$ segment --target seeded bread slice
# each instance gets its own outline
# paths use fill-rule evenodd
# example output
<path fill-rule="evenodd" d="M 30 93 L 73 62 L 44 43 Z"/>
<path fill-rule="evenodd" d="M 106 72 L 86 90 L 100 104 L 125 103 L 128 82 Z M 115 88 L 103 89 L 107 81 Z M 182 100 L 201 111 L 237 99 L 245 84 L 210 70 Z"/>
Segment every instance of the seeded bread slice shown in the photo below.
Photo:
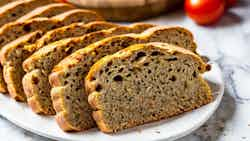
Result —
<path fill-rule="evenodd" d="M 153 25 L 145 24 L 136 24 L 130 27 L 121 26 L 113 28 L 109 30 L 105 30 L 84 35 L 84 36 L 67 39 L 56 42 L 48 45 L 40 49 L 27 59 L 24 61 L 23 66 L 24 70 L 28 73 L 23 77 L 23 87 L 28 99 L 28 103 L 35 112 L 41 114 L 54 114 L 50 112 L 53 108 L 52 103 L 50 96 L 50 87 L 48 79 L 49 74 L 55 65 L 65 57 L 69 55 L 73 52 L 88 45 L 97 41 L 116 34 L 120 34 L 134 32 L 141 32 Z M 87 129 L 93 126 L 95 122 L 91 121 L 90 122 L 80 123 L 78 125 L 74 125 L 73 129 L 78 130 L 82 130 Z"/>
<path fill-rule="evenodd" d="M 13 98 L 19 101 L 26 101 L 26 96 L 24 93 L 22 85 L 22 79 L 25 73 L 22 67 L 22 65 L 23 61 L 31 55 L 37 49 L 35 48 L 30 48 L 29 46 L 25 46 L 33 43 L 37 41 L 43 35 L 42 32 L 35 32 L 26 35 L 4 46 L 0 52 L 0 59 L 4 69 L 4 77 L 6 84 L 7 82 L 7 87 L 10 94 Z M 61 33 L 57 32 L 59 36 L 51 36 L 54 40 L 58 40 L 60 38 L 66 38 L 67 36 L 66 35 L 74 37 L 75 36 L 84 35 L 84 33 L 89 33 L 104 29 L 106 29 L 117 26 L 117 25 L 111 23 L 103 22 L 99 21 L 101 22 L 92 22 L 88 24 L 79 23 L 73 24 L 75 28 L 71 30 L 72 26 L 66 26 L 58 29 Z M 66 34 L 68 31 L 72 31 L 70 34 Z M 55 33 L 53 32 L 48 32 L 51 33 Z M 57 34 L 53 34 L 51 35 L 55 35 Z M 75 32 L 73 32 L 74 29 Z"/>
<path fill-rule="evenodd" d="M 201 76 L 202 73 L 206 71 L 207 64 L 204 63 L 200 57 L 192 52 L 176 46 L 160 43 L 153 43 L 149 44 L 134 45 L 130 47 L 112 55 L 104 57 L 92 66 L 86 78 L 85 82 L 87 91 L 90 93 L 88 100 L 92 107 L 94 108 L 93 117 L 101 131 L 109 133 L 117 131 L 170 117 L 184 113 L 200 107 L 211 102 L 213 98 L 208 84 Z"/>
<path fill-rule="evenodd" d="M 100 16 L 93 12 L 86 10 L 72 10 L 64 13 L 49 19 L 50 18 L 37 18 L 33 19 L 23 22 L 14 22 L 7 24 L 0 28 L 0 49 L 5 45 L 24 35 L 35 31 L 40 30 L 44 32 L 60 27 L 71 24 L 76 22 L 80 22 L 87 23 L 93 21 L 98 21 L 103 19 Z M 0 88 L 6 88 L 6 84 L 1 82 L 4 82 L 4 80 L 0 80 Z M 2 93 L 6 93 L 7 89 L 0 89 Z M 3 78 L 1 75 L 0 79 Z M 0 70 L 1 73 L 3 71 L 2 70 Z M 0 67 L 0 69 L 2 69 L 2 67 Z"/>
<path fill-rule="evenodd" d="M 117 27 L 118 25 L 109 22 L 99 21 L 95 21 L 88 24 L 80 23 L 74 23 L 67 26 L 66 26 L 52 30 L 48 32 L 42 37 L 33 44 L 27 46 L 25 47 L 31 49 L 29 50 L 34 50 L 34 51 L 48 44 L 65 38 L 81 36 L 85 34 L 101 30 L 106 29 L 112 28 L 113 27 Z"/>
<path fill-rule="evenodd" d="M 7 84 L 8 91 L 11 97 L 18 101 L 26 101 L 26 97 L 23 91 L 22 85 L 21 80 L 22 82 L 22 77 L 25 73 L 22 68 L 22 63 L 25 58 L 27 58 L 30 53 L 26 50 L 23 49 L 23 46 L 27 44 L 31 44 L 33 43 L 43 35 L 43 32 L 39 31 L 34 32 L 21 37 L 14 41 L 8 44 L 2 48 L 0 58 L 3 68 L 3 73 L 4 79 Z"/>
<path fill-rule="evenodd" d="M 0 8 L 0 26 L 4 25 L 5 24 L 16 20 L 20 17 L 24 15 L 38 7 L 51 3 L 56 2 L 53 0 L 18 0 L 20 1 L 15 1 L 8 4 Z"/>
<path fill-rule="evenodd" d="M 53 3 L 51 4 L 39 7 L 30 12 L 16 20 L 18 22 L 23 22 L 23 21 L 38 17 L 52 17 L 67 11 L 74 9 L 75 7 L 71 5 L 62 3 Z"/>

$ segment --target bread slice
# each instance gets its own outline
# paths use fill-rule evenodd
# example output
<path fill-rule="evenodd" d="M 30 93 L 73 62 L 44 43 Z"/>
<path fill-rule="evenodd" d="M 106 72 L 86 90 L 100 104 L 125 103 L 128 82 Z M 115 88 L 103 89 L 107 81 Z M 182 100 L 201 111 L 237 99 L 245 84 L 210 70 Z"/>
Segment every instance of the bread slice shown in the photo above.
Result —
<path fill-rule="evenodd" d="M 7 84 L 8 91 L 11 97 L 18 101 L 26 101 L 26 97 L 23 91 L 21 80 L 22 82 L 22 77 L 25 73 L 22 68 L 22 63 L 25 58 L 27 58 L 30 53 L 28 50 L 24 50 L 23 47 L 27 44 L 31 44 L 33 43 L 43 35 L 43 32 L 39 31 L 34 32 L 21 37 L 14 41 L 8 44 L 4 47 L 2 48 L 0 58 L 3 68 L 3 73 L 4 79 Z"/>
<path fill-rule="evenodd" d="M 20 17 L 24 15 L 38 7 L 51 3 L 56 2 L 53 0 L 18 0 L 20 1 L 15 1 L 5 5 L 6 6 L 1 7 L 0 12 L 0 26 L 4 25 L 5 24 L 16 20 Z"/>
<path fill-rule="evenodd" d="M 14 22 L 7 24 L 0 28 L 0 49 L 5 45 L 24 35 L 35 31 L 40 30 L 44 32 L 60 27 L 71 24 L 76 22 L 80 22 L 87 23 L 93 21 L 98 21 L 102 20 L 102 18 L 94 12 L 86 10 L 72 10 L 64 13 L 49 19 L 50 18 L 37 18 L 33 19 L 23 22 Z M 0 84 L 0 88 L 6 88 L 6 84 L 2 82 L 4 82 L 4 80 L 0 80 Z M 2 93 L 6 93 L 7 89 L 0 89 Z M 0 70 L 1 73 L 3 71 L 2 70 Z M 3 77 L 1 75 L 0 79 Z M 0 69 L 2 69 L 2 67 L 0 67 Z"/>
<path fill-rule="evenodd" d="M 23 84 L 24 90 L 27 96 L 29 105 L 30 105 L 34 112 L 41 114 L 54 114 L 53 109 L 52 102 L 50 96 L 50 87 L 48 79 L 49 74 L 55 65 L 65 57 L 69 55 L 73 52 L 88 45 L 97 41 L 113 35 L 118 34 L 134 32 L 141 32 L 147 28 L 152 27 L 152 25 L 146 24 L 137 24 L 130 27 L 123 26 L 114 28 L 107 30 L 92 33 L 79 37 L 71 38 L 59 41 L 48 45 L 40 49 L 27 59 L 24 61 L 23 66 L 24 70 L 28 73 L 23 77 Z M 74 130 L 83 130 L 92 127 L 95 123 L 90 121 L 90 122 L 80 123 L 74 126 L 79 127 Z"/>
<path fill-rule="evenodd" d="M 74 23 L 67 26 L 62 26 L 64 27 L 59 28 L 49 31 L 42 37 L 33 44 L 30 45 L 25 48 L 30 48 L 30 50 L 34 50 L 34 51 L 48 44 L 65 38 L 81 36 L 85 34 L 101 30 L 108 29 L 113 27 L 117 27 L 118 25 L 113 23 L 102 21 L 95 21 L 87 24 L 81 23 Z"/>
<path fill-rule="evenodd" d="M 0 52 L 0 59 L 4 69 L 4 77 L 6 84 L 7 82 L 7 87 L 10 94 L 13 98 L 19 101 L 26 101 L 26 96 L 24 93 L 22 85 L 22 79 L 25 73 L 22 67 L 22 65 L 23 61 L 31 55 L 38 48 L 30 48 L 29 44 L 32 44 L 39 40 L 43 34 L 44 33 L 39 31 L 32 33 L 31 33 L 21 37 L 14 41 L 9 44 L 5 45 Z M 59 32 L 53 32 L 49 31 L 48 34 L 44 34 L 47 35 L 53 35 L 49 37 L 47 36 L 44 37 L 48 37 L 47 39 L 53 38 L 54 41 L 68 37 L 72 37 L 86 34 L 104 29 L 106 29 L 117 26 L 118 25 L 106 22 L 100 22 L 102 21 L 98 22 L 92 22 L 88 24 L 78 23 L 67 26 L 60 28 L 54 30 L 57 31 L 61 31 Z M 71 34 L 67 32 L 72 31 Z"/>
<path fill-rule="evenodd" d="M 88 100 L 94 110 L 93 117 L 101 131 L 109 133 L 117 131 L 170 117 L 184 113 L 200 107 L 211 102 L 213 98 L 208 84 L 200 75 L 206 71 L 207 64 L 204 63 L 200 57 L 192 52 L 173 45 L 161 43 L 153 43 L 149 44 L 144 44 L 134 45 L 119 52 L 101 59 L 92 66 L 86 78 L 85 82 L 87 91 L 89 92 Z"/>
<path fill-rule="evenodd" d="M 19 0 L 1 0 L 0 2 L 0 6 L 3 6 L 12 2 L 17 1 Z"/>
<path fill-rule="evenodd" d="M 51 3 L 53 4 L 49 4 L 44 6 L 39 7 L 35 9 L 23 16 L 17 19 L 16 22 L 22 22 L 33 18 L 40 17 L 52 17 L 67 11 L 74 9 L 75 7 L 71 5 L 63 3 Z"/>

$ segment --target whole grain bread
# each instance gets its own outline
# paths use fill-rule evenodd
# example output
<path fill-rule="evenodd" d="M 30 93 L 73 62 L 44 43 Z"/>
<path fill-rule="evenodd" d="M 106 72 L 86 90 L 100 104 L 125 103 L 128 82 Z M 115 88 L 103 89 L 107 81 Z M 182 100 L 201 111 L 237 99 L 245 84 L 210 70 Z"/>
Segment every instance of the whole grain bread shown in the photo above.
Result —
<path fill-rule="evenodd" d="M 43 47 L 36 52 L 34 54 L 24 61 L 23 66 L 24 70 L 28 73 L 23 77 L 23 84 L 24 90 L 27 96 L 29 105 L 31 106 L 34 112 L 41 114 L 55 114 L 51 112 L 53 108 L 52 103 L 50 96 L 50 87 L 48 79 L 49 74 L 55 65 L 65 57 L 69 55 L 73 52 L 88 45 L 97 41 L 116 34 L 120 34 L 134 32 L 141 32 L 148 28 L 154 26 L 149 24 L 136 24 L 129 27 L 122 26 L 113 28 L 109 30 L 105 30 L 87 34 L 83 36 L 61 40 Z M 92 121 L 84 123 L 80 123 L 75 130 L 83 130 L 92 127 L 95 123 Z"/>
<path fill-rule="evenodd" d="M 6 84 L 7 82 L 7 87 L 10 94 L 13 98 L 19 101 L 26 101 L 26 96 L 24 93 L 22 85 L 22 79 L 25 73 L 22 67 L 22 65 L 23 61 L 27 58 L 39 48 L 31 48 L 32 44 L 41 38 L 41 36 L 44 37 L 42 32 L 38 31 L 40 32 L 37 32 L 31 33 L 21 37 L 14 41 L 9 44 L 5 45 L 0 52 L 0 59 L 4 69 L 4 77 Z M 92 22 L 88 24 L 79 23 L 73 24 L 69 26 L 63 26 L 65 27 L 54 29 L 58 32 L 53 32 L 49 31 L 44 35 L 51 35 L 50 38 L 48 36 L 44 36 L 51 40 L 50 41 L 54 40 L 54 41 L 68 37 L 72 37 L 86 34 L 104 29 L 106 29 L 117 26 L 118 25 L 106 22 L 100 22 Z"/>
<path fill-rule="evenodd" d="M 189 48 L 194 51 L 195 46 L 193 46 L 193 37 L 190 32 L 184 29 L 180 28 L 158 27 L 154 27 L 149 29 L 140 35 L 121 35 L 108 38 L 95 43 L 82 49 L 80 49 L 68 56 L 55 66 L 52 72 L 49 77 L 50 83 L 52 87 L 51 93 L 53 104 L 55 108 L 57 113 L 56 117 L 57 121 L 62 129 L 66 131 L 76 130 L 77 125 L 81 125 L 80 122 L 84 122 L 88 121 L 91 116 L 91 109 L 87 101 L 87 97 L 83 97 L 85 90 L 82 86 L 84 83 L 84 79 L 90 68 L 97 60 L 106 55 L 111 54 L 115 52 L 132 44 L 140 42 L 147 42 L 139 38 L 148 38 L 149 41 L 154 41 L 169 42 L 175 44 L 175 42 L 185 48 Z M 180 40 L 184 40 L 188 43 L 186 44 Z M 80 119 L 75 117 L 80 116 Z M 186 36 L 188 37 L 181 37 Z"/>
<path fill-rule="evenodd" d="M 80 22 L 87 23 L 93 21 L 98 21 L 103 19 L 100 16 L 93 12 L 86 10 L 72 10 L 70 11 L 69 11 L 59 15 L 52 18 L 37 18 L 33 19 L 23 22 L 15 22 L 9 23 L 0 28 L 0 49 L 5 45 L 24 35 L 35 31 L 40 30 L 44 32 L 60 27 L 71 24 L 76 22 Z M 6 88 L 6 84 L 1 82 L 4 82 L 4 80 L 0 80 L 0 88 Z M 7 89 L 2 89 L 1 93 L 6 93 Z M 3 78 L 1 75 L 0 79 Z M 2 67 L 0 67 L 0 69 L 2 69 Z"/>
<path fill-rule="evenodd" d="M 107 133 L 117 132 L 124 129 L 178 115 L 183 113 L 200 107 L 211 102 L 213 98 L 208 83 L 200 75 L 205 72 L 207 66 L 198 55 L 190 51 L 173 45 L 161 43 L 152 43 L 150 44 L 144 44 L 134 45 L 119 52 L 101 59 L 92 66 L 86 78 L 85 82 L 87 91 L 89 92 L 88 100 L 94 110 L 93 116 L 100 130 Z"/>
<path fill-rule="evenodd" d="M 109 43 L 99 41 L 106 44 L 102 44 L 98 42 L 93 44 L 92 46 L 96 46 L 97 51 L 91 47 L 77 51 L 65 59 L 55 67 L 53 72 L 50 77 L 50 83 L 52 84 L 53 88 L 51 92 L 52 100 L 57 113 L 56 117 L 59 124 L 62 129 L 66 131 L 77 131 L 86 129 L 84 128 L 78 127 L 87 123 L 91 117 L 90 111 L 86 98 L 82 97 L 82 93 L 84 93 L 84 89 L 81 87 L 84 75 L 93 62 L 97 60 L 100 55 L 104 55 L 109 53 L 114 52 L 122 48 L 117 46 L 121 45 L 124 47 L 130 44 L 126 40 L 120 44 L 114 44 L 111 42 L 115 38 L 111 37 L 104 41 L 109 41 Z M 27 92 L 34 94 L 34 90 L 40 88 L 38 92 L 42 90 L 43 91 L 50 92 L 49 85 L 45 86 L 47 84 L 45 80 L 47 75 L 56 63 L 61 59 L 67 56 L 67 50 L 71 53 L 80 48 L 86 46 L 88 40 L 98 36 L 94 34 L 96 36 L 87 36 L 80 38 L 68 40 L 67 42 L 65 39 L 63 44 L 62 41 L 47 47 L 42 48 L 41 52 L 36 52 L 32 58 L 26 60 L 23 65 L 28 73 L 26 75 L 23 80 L 24 89 L 27 89 Z M 158 27 L 156 31 L 150 30 L 152 33 L 145 32 L 145 35 L 140 36 L 149 36 L 158 40 L 166 36 L 167 30 L 169 35 L 173 35 L 171 31 L 181 30 L 188 32 L 181 28 L 173 29 L 175 28 L 165 28 L 165 30 Z M 39 80 L 41 86 L 37 85 L 27 85 L 32 83 L 31 80 L 35 80 L 33 79 Z M 193 40 L 191 34 L 189 38 L 189 42 L 192 46 Z M 104 38 L 107 33 L 103 32 L 100 37 Z M 36 75 L 40 72 L 45 72 L 43 76 Z M 126 37 L 128 36 L 132 38 L 131 35 L 119 35 L 122 37 Z M 182 39 L 182 34 L 179 34 L 180 37 L 177 39 Z M 168 37 L 165 41 L 172 41 Z M 86 50 L 91 51 L 86 54 Z M 112 47 L 108 46 L 112 43 Z M 189 44 L 184 47 L 189 47 Z M 119 33 L 122 31 L 118 29 Z M 159 37 L 160 38 L 156 38 L 155 35 Z M 179 41 L 173 41 L 174 43 Z M 104 45 L 103 49 L 101 45 Z M 69 99 L 64 98 L 68 97 Z M 183 42 L 183 46 L 185 45 Z M 87 59 L 88 61 L 84 60 Z"/>
<path fill-rule="evenodd" d="M 22 22 L 33 18 L 40 17 L 47 17 L 49 18 L 57 15 L 70 10 L 74 9 L 75 7 L 71 5 L 62 3 L 51 3 L 53 4 L 49 4 L 44 6 L 39 7 L 35 9 L 23 16 L 17 19 L 16 22 Z"/>
<path fill-rule="evenodd" d="M 8 91 L 11 97 L 16 100 L 19 101 L 26 101 L 26 97 L 23 91 L 22 85 L 21 80 L 22 82 L 22 77 L 25 73 L 22 68 L 22 63 L 25 58 L 27 58 L 30 53 L 29 51 L 24 49 L 23 47 L 27 44 L 31 44 L 33 43 L 43 35 L 43 31 L 36 31 L 29 34 L 25 35 L 6 45 L 1 49 L 0 57 L 1 63 L 3 67 L 3 73 L 4 79 L 7 85 Z"/>
<path fill-rule="evenodd" d="M 20 17 L 24 15 L 38 7 L 55 2 L 54 0 L 18 0 L 20 1 L 15 1 L 5 5 L 0 8 L 0 27 L 7 23 L 17 20 Z"/>

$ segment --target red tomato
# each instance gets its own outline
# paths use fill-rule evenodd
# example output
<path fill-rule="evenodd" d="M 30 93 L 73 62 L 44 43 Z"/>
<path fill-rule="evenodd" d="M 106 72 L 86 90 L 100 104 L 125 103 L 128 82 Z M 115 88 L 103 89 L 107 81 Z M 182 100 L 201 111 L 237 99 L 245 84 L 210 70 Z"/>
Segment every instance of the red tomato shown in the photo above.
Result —
<path fill-rule="evenodd" d="M 231 7 L 237 4 L 237 0 L 226 0 L 226 3 L 227 7 Z"/>
<path fill-rule="evenodd" d="M 215 23 L 223 14 L 225 9 L 225 1 L 223 0 L 186 0 L 185 3 L 185 8 L 187 15 L 193 19 L 196 23 L 204 25 Z"/>

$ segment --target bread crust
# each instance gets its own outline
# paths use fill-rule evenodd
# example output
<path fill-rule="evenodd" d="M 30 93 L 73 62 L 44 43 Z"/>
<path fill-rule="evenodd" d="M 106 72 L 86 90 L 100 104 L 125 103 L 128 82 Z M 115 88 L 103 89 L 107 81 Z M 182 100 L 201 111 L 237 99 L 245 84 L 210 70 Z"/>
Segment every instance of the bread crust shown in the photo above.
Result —
<path fill-rule="evenodd" d="M 49 17 L 55 16 L 64 12 L 74 9 L 75 7 L 69 4 L 59 3 L 51 3 L 53 4 L 49 4 L 44 6 L 39 7 L 35 9 L 23 16 L 17 19 L 16 22 L 22 22 L 33 18 L 40 17 L 46 17 L 51 18 Z"/>

